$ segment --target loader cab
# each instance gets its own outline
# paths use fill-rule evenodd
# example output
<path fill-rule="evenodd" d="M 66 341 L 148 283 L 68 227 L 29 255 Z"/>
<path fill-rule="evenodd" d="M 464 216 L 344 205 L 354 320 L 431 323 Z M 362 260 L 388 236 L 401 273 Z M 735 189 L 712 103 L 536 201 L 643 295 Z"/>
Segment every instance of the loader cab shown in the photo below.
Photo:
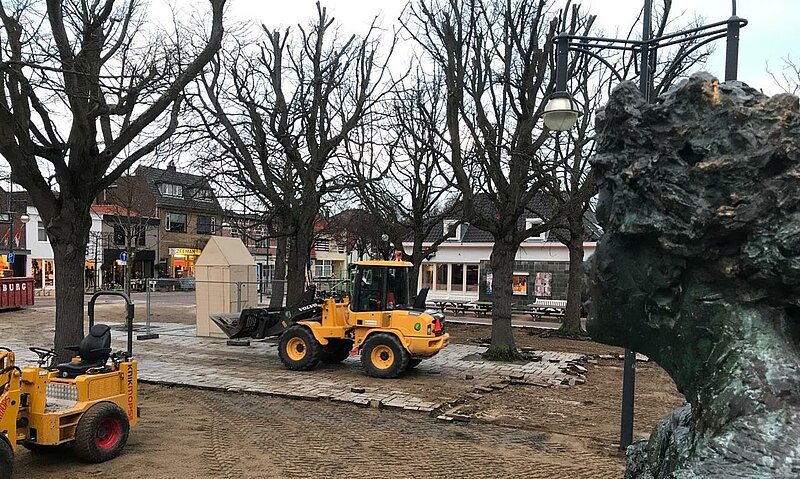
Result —
<path fill-rule="evenodd" d="M 399 261 L 362 261 L 354 263 L 352 298 L 350 305 L 351 312 L 379 311 L 388 311 L 402 309 L 410 309 L 412 304 L 409 289 L 408 277 L 411 270 L 411 263 Z"/>

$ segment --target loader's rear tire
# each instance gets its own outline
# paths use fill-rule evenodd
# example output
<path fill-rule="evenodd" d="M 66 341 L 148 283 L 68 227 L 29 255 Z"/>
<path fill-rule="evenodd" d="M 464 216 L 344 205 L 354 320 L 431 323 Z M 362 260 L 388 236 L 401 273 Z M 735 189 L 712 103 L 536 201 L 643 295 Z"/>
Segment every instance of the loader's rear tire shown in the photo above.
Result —
<path fill-rule="evenodd" d="M 330 339 L 328 345 L 322 346 L 320 358 L 323 363 L 332 364 L 339 363 L 348 357 L 353 347 L 353 341 L 344 339 Z"/>
<path fill-rule="evenodd" d="M 310 370 L 317 366 L 320 360 L 321 350 L 321 346 L 308 328 L 300 325 L 294 325 L 287 329 L 281 336 L 279 342 L 279 356 L 281 361 L 285 367 L 291 370 Z"/>
<path fill-rule="evenodd" d="M 0 435 L 0 479 L 11 479 L 13 468 L 13 452 L 8 442 Z"/>
<path fill-rule="evenodd" d="M 397 337 L 391 334 L 383 333 L 376 333 L 368 338 L 364 343 L 361 355 L 362 360 L 366 373 L 370 376 L 380 378 L 396 378 L 408 367 L 410 356 Z"/>
<path fill-rule="evenodd" d="M 81 460 L 97 463 L 109 460 L 117 456 L 126 445 L 130 427 L 127 415 L 120 407 L 113 403 L 107 402 L 101 402 L 90 407 L 83 415 L 77 424 L 73 448 L 75 455 Z"/>

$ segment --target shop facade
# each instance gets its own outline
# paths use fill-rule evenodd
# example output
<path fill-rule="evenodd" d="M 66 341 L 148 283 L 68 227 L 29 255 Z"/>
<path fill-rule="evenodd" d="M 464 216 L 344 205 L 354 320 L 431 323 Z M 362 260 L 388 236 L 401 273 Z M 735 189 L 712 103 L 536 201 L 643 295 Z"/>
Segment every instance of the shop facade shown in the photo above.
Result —
<path fill-rule="evenodd" d="M 165 262 L 167 270 L 167 276 L 174 278 L 194 277 L 195 273 L 195 264 L 202 251 L 201 249 L 192 247 L 170 247 L 166 250 L 168 254 Z"/>
<path fill-rule="evenodd" d="M 459 226 L 453 236 L 440 243 L 435 252 L 422 263 L 417 288 L 429 288 L 428 298 L 433 301 L 446 299 L 462 301 L 491 301 L 494 288 L 494 276 L 489 259 L 494 245 L 489 234 L 466 223 Z M 546 232 L 522 242 L 515 256 L 512 282 L 513 304 L 520 306 L 533 302 L 538 298 L 562 300 L 566 299 L 569 269 L 569 252 L 566 246 Z M 587 219 L 591 239 L 584 242 L 584 260 L 591 256 L 596 248 L 595 229 L 591 228 L 591 222 Z M 433 232 L 431 238 L 439 239 L 444 231 L 450 231 L 449 225 L 442 224 L 438 231 Z M 406 252 L 411 249 L 412 243 L 405 243 Z M 537 219 L 520 219 L 526 223 Z"/>

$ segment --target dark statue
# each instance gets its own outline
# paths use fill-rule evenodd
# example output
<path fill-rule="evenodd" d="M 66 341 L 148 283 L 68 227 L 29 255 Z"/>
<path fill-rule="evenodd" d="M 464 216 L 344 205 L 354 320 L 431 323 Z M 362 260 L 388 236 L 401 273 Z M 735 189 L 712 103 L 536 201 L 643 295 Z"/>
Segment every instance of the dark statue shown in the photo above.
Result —
<path fill-rule="evenodd" d="M 598 152 L 593 161 L 599 193 L 597 215 L 605 231 L 589 266 L 593 304 L 588 327 L 592 338 L 610 344 L 627 346 L 652 358 L 670 374 L 688 403 L 659 422 L 649 440 L 629 447 L 626 478 L 725 478 L 800 477 L 800 110 L 797 97 L 785 94 L 768 97 L 740 82 L 720 83 L 708 74 L 697 74 L 649 105 L 633 85 L 624 83 L 613 92 L 606 108 L 597 115 Z"/>

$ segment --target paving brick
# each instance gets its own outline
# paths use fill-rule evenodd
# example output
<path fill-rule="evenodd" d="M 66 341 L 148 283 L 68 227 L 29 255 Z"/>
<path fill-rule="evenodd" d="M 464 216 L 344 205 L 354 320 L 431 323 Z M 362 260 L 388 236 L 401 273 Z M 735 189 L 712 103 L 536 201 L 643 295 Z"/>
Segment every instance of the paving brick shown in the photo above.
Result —
<path fill-rule="evenodd" d="M 341 369 L 334 373 L 322 368 L 313 371 L 299 372 L 285 370 L 278 360 L 277 347 L 273 340 L 253 340 L 248 348 L 226 346 L 224 339 L 196 338 L 194 326 L 174 323 L 153 323 L 153 330 L 160 334 L 160 338 L 134 342 L 134 352 L 139 365 L 139 376 L 141 381 L 279 396 L 291 399 L 330 400 L 374 407 L 384 406 L 429 412 L 455 400 L 431 401 L 423 389 L 411 388 L 403 379 L 384 381 L 364 377 L 359 355 L 344 359 L 342 367 L 352 374 L 343 374 Z M 531 350 L 542 361 L 531 361 L 525 364 L 507 364 L 478 360 L 464 360 L 485 352 L 486 346 L 466 344 L 452 344 L 435 356 L 422 362 L 413 374 L 442 376 L 441 381 L 453 380 L 455 395 L 467 394 L 471 386 L 483 393 L 492 393 L 492 387 L 510 378 L 535 379 L 538 384 L 568 384 L 571 377 L 577 385 L 582 379 L 559 370 L 568 363 L 576 364 L 584 358 L 579 354 Z M 28 345 L 52 343 L 52 330 L 36 330 L 20 322 L 4 326 L 3 343 L 15 351 L 21 364 L 35 364 L 36 355 L 28 351 Z M 113 349 L 124 349 L 126 337 L 119 329 L 121 324 L 112 324 Z"/>

